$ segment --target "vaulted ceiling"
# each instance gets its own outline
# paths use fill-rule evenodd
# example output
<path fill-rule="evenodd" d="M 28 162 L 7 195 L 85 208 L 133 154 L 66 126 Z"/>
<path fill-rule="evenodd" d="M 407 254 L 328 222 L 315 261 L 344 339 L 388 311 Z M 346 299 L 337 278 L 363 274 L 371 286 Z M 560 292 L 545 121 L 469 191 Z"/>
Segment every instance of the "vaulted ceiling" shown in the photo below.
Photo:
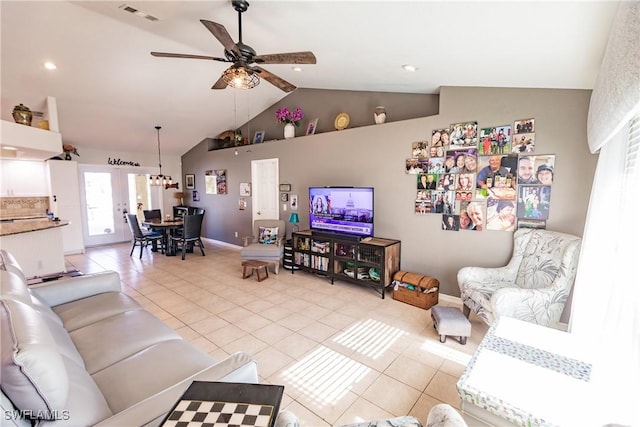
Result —
<path fill-rule="evenodd" d="M 4 1 L 0 2 L 1 24 L 1 107 L 3 120 L 11 120 L 12 107 L 20 102 L 38 111 L 43 109 L 46 95 L 57 99 L 60 128 L 64 142 L 83 147 L 99 147 L 129 152 L 156 150 L 156 125 L 162 125 L 162 152 L 180 155 L 204 139 L 240 124 L 282 99 L 286 94 L 265 81 L 248 91 L 210 89 L 229 64 L 214 61 L 151 57 L 151 50 L 222 57 L 225 49 L 200 22 L 200 18 L 223 24 L 235 42 L 238 36 L 238 16 L 228 1 Z M 317 58 L 317 65 L 302 65 L 303 72 L 294 71 L 291 65 L 266 65 L 262 67 L 300 88 L 416 93 L 438 93 L 440 86 L 471 86 L 586 89 L 593 87 L 618 3 L 613 1 L 526 2 L 447 1 L 253 1 L 242 17 L 243 42 L 262 54 L 311 50 Z M 57 70 L 44 70 L 44 61 L 55 61 Z M 403 71 L 402 64 L 411 64 L 419 69 L 415 72 Z M 124 5 L 141 12 L 137 15 L 126 11 Z M 158 21 L 147 20 L 139 14 L 153 15 Z"/>

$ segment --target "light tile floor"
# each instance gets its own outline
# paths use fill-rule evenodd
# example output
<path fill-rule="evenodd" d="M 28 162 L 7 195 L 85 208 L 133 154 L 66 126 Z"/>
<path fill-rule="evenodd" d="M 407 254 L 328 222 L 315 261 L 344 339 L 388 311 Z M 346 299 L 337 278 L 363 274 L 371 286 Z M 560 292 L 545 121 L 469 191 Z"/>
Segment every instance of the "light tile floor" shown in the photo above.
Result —
<path fill-rule="evenodd" d="M 295 412 L 303 426 L 330 426 L 404 415 L 416 415 L 426 426 L 426 415 L 433 405 L 444 402 L 460 409 L 460 403 L 455 384 L 488 329 L 479 319 L 472 317 L 472 335 L 464 346 L 451 337 L 441 344 L 430 319 L 430 312 L 392 299 L 390 290 L 383 301 L 375 291 L 363 286 L 336 280 L 333 287 L 327 279 L 299 271 L 294 274 L 284 269 L 258 284 L 254 277 L 242 280 L 239 250 L 205 241 L 205 258 L 199 252 L 187 254 L 186 261 L 145 250 L 140 260 L 138 250 L 130 257 L 130 244 L 120 244 L 87 249 L 85 254 L 66 256 L 67 265 L 86 273 L 110 269 L 119 271 L 125 292 L 191 342 L 218 360 L 236 351 L 247 352 L 257 359 L 260 382 L 285 385 L 285 394 L 281 408 Z M 440 304 L 460 307 L 459 300 L 440 296 Z"/>

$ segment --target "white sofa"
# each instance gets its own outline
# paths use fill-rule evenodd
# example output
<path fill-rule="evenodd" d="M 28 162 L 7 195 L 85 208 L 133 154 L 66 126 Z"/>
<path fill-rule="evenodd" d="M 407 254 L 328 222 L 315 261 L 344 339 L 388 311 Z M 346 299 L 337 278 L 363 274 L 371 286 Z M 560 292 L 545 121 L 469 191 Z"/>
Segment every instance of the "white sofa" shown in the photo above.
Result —
<path fill-rule="evenodd" d="M 47 282 L 29 287 L 14 258 L 4 251 L 0 251 L 1 298 L 0 305 L 1 400 L 2 426 L 30 426 L 29 416 L 37 418 L 35 426 L 157 426 L 193 380 L 258 383 L 257 363 L 246 353 L 236 353 L 219 362 L 183 339 L 173 330 L 121 291 L 119 276 L 116 272 L 107 272 Z"/>

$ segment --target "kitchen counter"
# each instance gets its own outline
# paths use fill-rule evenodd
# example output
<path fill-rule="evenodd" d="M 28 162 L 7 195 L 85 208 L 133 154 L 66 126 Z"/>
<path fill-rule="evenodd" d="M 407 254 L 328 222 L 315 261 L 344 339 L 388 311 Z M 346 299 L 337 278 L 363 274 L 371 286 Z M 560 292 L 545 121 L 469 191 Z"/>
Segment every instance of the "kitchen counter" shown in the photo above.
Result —
<path fill-rule="evenodd" d="M 65 263 L 62 232 L 64 226 L 70 225 L 70 221 L 52 221 L 47 218 L 38 219 L 16 219 L 12 221 L 3 220 L 0 224 L 0 248 L 6 250 L 12 254 L 21 266 L 27 279 L 39 277 L 45 277 L 65 272 Z"/>
<path fill-rule="evenodd" d="M 18 219 L 10 221 L 11 222 L 5 221 L 0 222 L 0 236 L 5 236 L 36 231 L 45 230 L 65 226 L 69 224 L 69 221 L 64 220 L 56 221 L 52 221 L 47 218 L 41 219 Z"/>

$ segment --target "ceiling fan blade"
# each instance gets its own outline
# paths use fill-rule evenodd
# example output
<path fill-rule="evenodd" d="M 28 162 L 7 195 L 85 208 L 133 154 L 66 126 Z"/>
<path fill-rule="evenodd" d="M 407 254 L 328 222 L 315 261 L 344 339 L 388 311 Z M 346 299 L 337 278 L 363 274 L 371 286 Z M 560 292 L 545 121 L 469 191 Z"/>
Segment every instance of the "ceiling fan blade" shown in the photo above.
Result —
<path fill-rule="evenodd" d="M 228 59 L 224 58 L 208 56 L 199 55 L 183 54 L 170 53 L 160 52 L 151 52 L 151 55 L 157 57 L 181 58 L 194 59 L 198 59 L 211 60 L 225 62 L 230 62 Z"/>
<path fill-rule="evenodd" d="M 224 89 L 228 87 L 227 82 L 225 82 L 223 76 L 221 76 L 214 84 L 214 85 L 210 88 L 215 90 L 220 89 Z"/>
<path fill-rule="evenodd" d="M 241 56 L 240 52 L 237 47 L 235 43 L 223 25 L 211 21 L 205 20 L 200 20 L 203 25 L 209 30 L 224 47 L 228 51 L 233 52 L 237 57 Z"/>
<path fill-rule="evenodd" d="M 254 60 L 256 63 L 267 64 L 316 64 L 316 57 L 312 52 L 308 51 L 298 52 L 272 54 L 254 56 Z"/>
<path fill-rule="evenodd" d="M 267 81 L 285 92 L 291 92 L 297 88 L 295 86 L 281 78 L 260 67 L 251 67 L 260 74 L 258 75 Z"/>

